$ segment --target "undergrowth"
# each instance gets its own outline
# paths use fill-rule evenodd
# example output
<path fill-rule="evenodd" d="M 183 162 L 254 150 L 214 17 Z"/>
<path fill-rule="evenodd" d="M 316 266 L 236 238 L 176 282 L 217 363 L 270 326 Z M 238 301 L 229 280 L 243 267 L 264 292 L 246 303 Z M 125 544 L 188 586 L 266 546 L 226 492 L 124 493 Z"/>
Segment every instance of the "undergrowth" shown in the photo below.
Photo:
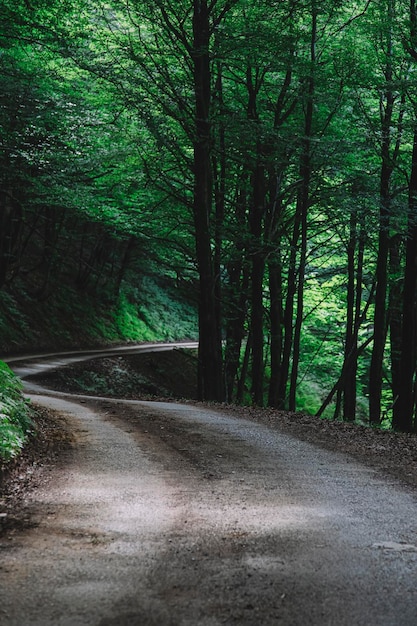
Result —
<path fill-rule="evenodd" d="M 22 385 L 19 379 L 14 375 L 10 369 L 4 362 L 0 361 L 0 461 L 8 461 L 18 455 L 25 443 L 33 425 L 31 417 L 31 410 L 28 404 L 23 397 L 22 392 Z"/>
<path fill-rule="evenodd" d="M 165 284 L 152 277 L 143 277 L 134 284 L 132 279 L 124 284 L 119 294 L 104 290 L 99 293 L 90 293 L 78 290 L 66 284 L 62 284 L 45 300 L 37 300 L 22 289 L 19 294 L 0 292 L 0 356 L 17 351 L 70 348 L 81 348 L 115 344 L 126 342 L 171 341 L 197 338 L 198 328 L 196 306 L 184 297 L 173 285 Z"/>

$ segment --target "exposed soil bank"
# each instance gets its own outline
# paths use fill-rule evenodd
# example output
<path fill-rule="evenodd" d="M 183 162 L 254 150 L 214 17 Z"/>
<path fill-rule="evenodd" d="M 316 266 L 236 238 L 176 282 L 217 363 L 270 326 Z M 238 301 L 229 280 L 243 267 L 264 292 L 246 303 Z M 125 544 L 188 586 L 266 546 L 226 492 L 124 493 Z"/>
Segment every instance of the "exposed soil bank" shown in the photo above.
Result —
<path fill-rule="evenodd" d="M 195 351 L 191 350 L 176 349 L 171 351 L 98 358 L 66 366 L 62 368 L 35 376 L 31 376 L 31 380 L 38 382 L 49 388 L 72 393 L 81 393 L 130 399 L 152 399 L 156 398 L 173 399 L 186 399 L 195 400 L 197 396 L 196 382 L 197 378 L 197 359 Z"/>

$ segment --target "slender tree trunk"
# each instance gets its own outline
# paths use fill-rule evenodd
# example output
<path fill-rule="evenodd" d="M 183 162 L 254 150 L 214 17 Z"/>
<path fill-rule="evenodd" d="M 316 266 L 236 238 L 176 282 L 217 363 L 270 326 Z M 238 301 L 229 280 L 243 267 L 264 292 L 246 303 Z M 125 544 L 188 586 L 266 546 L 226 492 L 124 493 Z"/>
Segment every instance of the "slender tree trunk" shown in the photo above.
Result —
<path fill-rule="evenodd" d="M 282 235 L 281 219 L 282 213 L 281 182 L 284 168 L 283 164 L 286 160 L 285 156 L 281 165 L 282 170 L 278 172 L 272 163 L 269 169 L 269 201 L 270 209 L 269 213 L 267 239 L 269 244 L 268 259 L 268 266 L 270 305 L 270 379 L 268 397 L 268 405 L 277 408 L 282 408 L 285 404 L 285 394 L 281 395 L 282 389 L 281 378 L 282 380 L 284 336 L 283 334 L 284 324 L 283 295 L 283 272 L 281 255 Z M 297 102 L 295 98 L 288 103 L 287 98 L 292 81 L 293 67 L 289 66 L 286 72 L 285 78 L 276 100 L 274 120 L 274 132 L 278 133 L 285 121 L 294 110 Z"/>
<path fill-rule="evenodd" d="M 347 299 L 347 317 L 345 341 L 344 362 L 349 361 L 348 365 L 345 369 L 345 374 L 341 391 L 343 398 L 343 418 L 347 421 L 354 421 L 356 417 L 357 375 L 358 353 L 357 341 L 361 320 L 362 287 L 365 241 L 365 232 L 362 225 L 358 237 L 357 230 L 357 211 L 353 210 L 350 220 L 350 238 L 348 246 L 348 276 Z M 357 255 L 357 260 L 355 268 L 355 259 Z"/>
<path fill-rule="evenodd" d="M 226 402 L 232 402 L 233 398 L 240 359 L 241 348 L 244 337 L 244 325 L 246 317 L 247 304 L 249 284 L 249 274 L 248 267 L 244 266 L 242 271 L 243 273 L 235 284 L 238 285 L 239 292 L 234 303 L 229 303 L 227 326 L 227 332 L 225 352 L 225 368 Z"/>
<path fill-rule="evenodd" d="M 215 175 L 214 189 L 215 193 L 215 233 L 214 270 L 216 279 L 215 300 L 217 323 L 218 328 L 221 329 L 222 321 L 222 303 L 221 282 L 220 278 L 221 274 L 222 255 L 223 233 L 223 228 L 225 212 L 226 182 L 226 157 L 225 130 L 223 122 L 219 122 L 219 127 L 217 140 L 218 144 L 217 146 L 218 156 L 213 156 L 213 168 Z M 220 63 L 217 63 L 216 87 L 215 93 L 220 115 L 222 114 L 224 109 L 223 94 L 222 68 Z"/>
<path fill-rule="evenodd" d="M 270 305 L 270 379 L 268 395 L 268 405 L 277 408 L 281 407 L 284 399 L 280 398 L 280 389 L 283 343 L 283 297 L 281 247 L 281 226 L 282 202 L 280 196 L 281 176 L 276 174 L 275 170 L 271 170 L 269 174 L 269 191 L 270 209 L 268 213 L 268 224 L 267 233 L 269 246 L 268 253 L 268 270 Z"/>
<path fill-rule="evenodd" d="M 402 332 L 402 298 L 401 259 L 401 235 L 396 235 L 390 239 L 390 255 L 389 259 L 390 271 L 389 313 L 390 344 L 391 358 L 391 367 L 392 389 L 393 406 L 395 406 L 400 392 L 401 370 L 401 354 Z"/>
<path fill-rule="evenodd" d="M 265 262 L 265 257 L 262 233 L 266 201 L 265 160 L 264 147 L 261 140 L 258 136 L 259 132 L 259 118 L 257 110 L 257 97 L 260 86 L 258 72 L 248 65 L 246 73 L 246 84 L 248 96 L 247 116 L 256 134 L 256 156 L 252 168 L 251 184 L 252 194 L 249 221 L 251 240 L 250 248 L 251 264 L 251 285 L 250 302 L 251 306 L 250 323 L 250 329 L 252 341 L 252 349 L 251 392 L 253 404 L 263 406 L 264 359 L 264 324 L 263 301 L 263 285 Z"/>
<path fill-rule="evenodd" d="M 360 229 L 357 259 L 355 298 L 355 306 L 354 329 L 352 340 L 353 355 L 351 366 L 349 370 L 349 381 L 346 385 L 345 390 L 345 398 L 344 413 L 345 419 L 352 421 L 356 418 L 357 379 L 358 365 L 358 337 L 361 324 L 364 317 L 361 312 L 363 287 L 362 289 L 366 235 L 364 225 L 362 224 Z"/>
<path fill-rule="evenodd" d="M 271 335 L 270 358 L 270 381 L 268 399 L 268 405 L 279 409 L 282 405 L 282 399 L 279 394 L 280 386 L 282 350 L 283 344 L 282 326 L 283 322 L 282 289 L 282 269 L 278 250 L 275 259 L 268 264 L 269 276 L 270 308 L 270 331 Z"/>
<path fill-rule="evenodd" d="M 265 174 L 263 165 L 259 163 L 255 169 L 253 180 L 253 201 L 251 215 L 252 254 L 251 293 L 251 322 L 252 344 L 252 382 L 251 391 L 254 404 L 262 407 L 263 403 L 264 361 L 264 324 L 263 301 L 263 285 L 265 261 L 262 239 L 262 225 L 264 213 L 265 193 Z"/>
<path fill-rule="evenodd" d="M 347 252 L 348 280 L 347 284 L 346 323 L 344 358 L 345 362 L 351 352 L 356 347 L 353 345 L 354 333 L 355 303 L 355 261 L 357 234 L 357 217 L 356 210 L 353 208 L 350 218 L 350 231 Z M 343 416 L 346 421 L 354 421 L 355 417 L 356 403 L 356 380 L 353 375 L 352 368 L 347 369 L 343 391 Z M 335 413 L 335 419 L 339 415 Z"/>
<path fill-rule="evenodd" d="M 252 337 L 250 331 L 246 343 L 245 351 L 238 384 L 237 393 L 237 402 L 241 405 L 243 402 L 244 395 L 245 389 L 245 383 L 247 378 L 250 358 L 252 347 Z"/>
<path fill-rule="evenodd" d="M 285 408 L 287 400 L 287 390 L 290 367 L 290 361 L 292 349 L 293 337 L 293 322 L 294 302 L 296 290 L 296 280 L 297 276 L 296 267 L 297 251 L 300 229 L 300 217 L 299 212 L 296 212 L 293 228 L 288 266 L 287 291 L 284 312 L 284 336 L 282 360 L 279 395 Z"/>
<path fill-rule="evenodd" d="M 389 243 L 390 193 L 389 189 L 392 169 L 385 162 L 382 167 L 381 176 L 381 201 L 378 250 L 376 273 L 376 285 L 374 323 L 374 338 L 369 377 L 369 412 L 370 422 L 374 424 L 380 424 L 381 412 L 382 370 L 387 331 L 387 320 L 386 316 L 387 304 L 387 278 Z M 384 162 L 388 156 L 383 157 Z"/>
<path fill-rule="evenodd" d="M 194 154 L 194 219 L 196 242 L 196 252 L 199 275 L 199 347 L 198 394 L 200 399 L 219 401 L 223 400 L 221 338 L 216 301 L 217 285 L 219 278 L 216 274 L 212 257 L 210 224 L 213 196 L 213 179 L 212 175 L 210 110 L 211 98 L 211 78 L 209 48 L 210 34 L 209 10 L 207 0 L 194 0 L 193 25 L 193 62 L 196 122 L 195 127 Z"/>
<path fill-rule="evenodd" d="M 401 352 L 397 389 L 398 397 L 394 398 L 392 426 L 397 431 L 412 432 L 416 402 L 416 382 L 415 378 L 417 349 L 416 343 L 417 339 L 417 243 L 417 113 L 414 112 L 414 133 L 411 171 L 409 181 L 408 208 L 408 221 L 402 307 Z M 409 15 L 410 35 L 408 50 L 415 64 L 417 60 L 417 9 L 415 0 L 410 0 L 410 11 Z"/>
<path fill-rule="evenodd" d="M 294 329 L 293 351 L 290 381 L 289 404 L 289 410 L 296 411 L 296 393 L 300 355 L 300 350 L 301 334 L 304 305 L 304 281 L 306 264 L 307 246 L 307 219 L 310 175 L 310 164 L 304 174 L 304 179 L 302 183 L 302 198 L 300 211 L 301 213 L 301 239 L 300 260 L 298 274 L 297 299 L 296 319 Z"/>
<path fill-rule="evenodd" d="M 240 359 L 241 347 L 245 331 L 245 322 L 248 304 L 250 276 L 249 262 L 247 256 L 247 246 L 244 234 L 247 227 L 246 219 L 247 207 L 246 178 L 245 174 L 237 193 L 235 217 L 237 222 L 237 231 L 241 236 L 237 237 L 234 251 L 227 265 L 227 295 L 225 304 L 226 330 L 225 362 L 226 400 L 232 402 Z"/>
<path fill-rule="evenodd" d="M 300 259 L 298 275 L 297 302 L 297 310 L 294 331 L 293 352 L 289 399 L 289 410 L 296 410 L 296 393 L 300 353 L 301 330 L 303 317 L 304 295 L 304 284 L 307 250 L 307 227 L 310 191 L 311 169 L 311 147 L 314 107 L 315 81 L 314 77 L 316 58 L 317 25 L 318 11 L 315 0 L 311 0 L 312 14 L 310 52 L 310 60 L 311 66 L 307 84 L 307 100 L 305 113 L 303 147 L 301 156 L 300 171 L 301 187 L 299 192 L 297 213 L 300 215 L 301 239 Z"/>

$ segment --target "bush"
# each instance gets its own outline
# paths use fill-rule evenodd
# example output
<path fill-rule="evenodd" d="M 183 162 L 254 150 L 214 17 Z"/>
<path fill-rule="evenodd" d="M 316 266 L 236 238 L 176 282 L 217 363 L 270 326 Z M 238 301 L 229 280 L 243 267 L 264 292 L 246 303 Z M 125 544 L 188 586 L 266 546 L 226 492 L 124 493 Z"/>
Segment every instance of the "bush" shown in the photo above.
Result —
<path fill-rule="evenodd" d="M 0 460 L 7 461 L 17 456 L 20 452 L 30 432 L 33 425 L 30 408 L 27 402 L 22 395 L 22 385 L 20 381 L 5 363 L 0 360 Z"/>

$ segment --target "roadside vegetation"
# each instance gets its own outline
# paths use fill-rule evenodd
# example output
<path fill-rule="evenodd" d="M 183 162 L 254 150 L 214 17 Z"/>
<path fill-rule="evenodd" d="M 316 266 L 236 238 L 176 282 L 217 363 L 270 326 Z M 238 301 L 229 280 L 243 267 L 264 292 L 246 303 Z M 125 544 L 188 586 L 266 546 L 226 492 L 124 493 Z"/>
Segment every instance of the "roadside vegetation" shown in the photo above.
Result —
<path fill-rule="evenodd" d="M 27 440 L 33 426 L 32 417 L 33 413 L 28 403 L 22 395 L 22 385 L 19 379 L 15 376 L 7 365 L 0 361 L 0 468 L 3 462 L 16 458 L 19 454 Z"/>

